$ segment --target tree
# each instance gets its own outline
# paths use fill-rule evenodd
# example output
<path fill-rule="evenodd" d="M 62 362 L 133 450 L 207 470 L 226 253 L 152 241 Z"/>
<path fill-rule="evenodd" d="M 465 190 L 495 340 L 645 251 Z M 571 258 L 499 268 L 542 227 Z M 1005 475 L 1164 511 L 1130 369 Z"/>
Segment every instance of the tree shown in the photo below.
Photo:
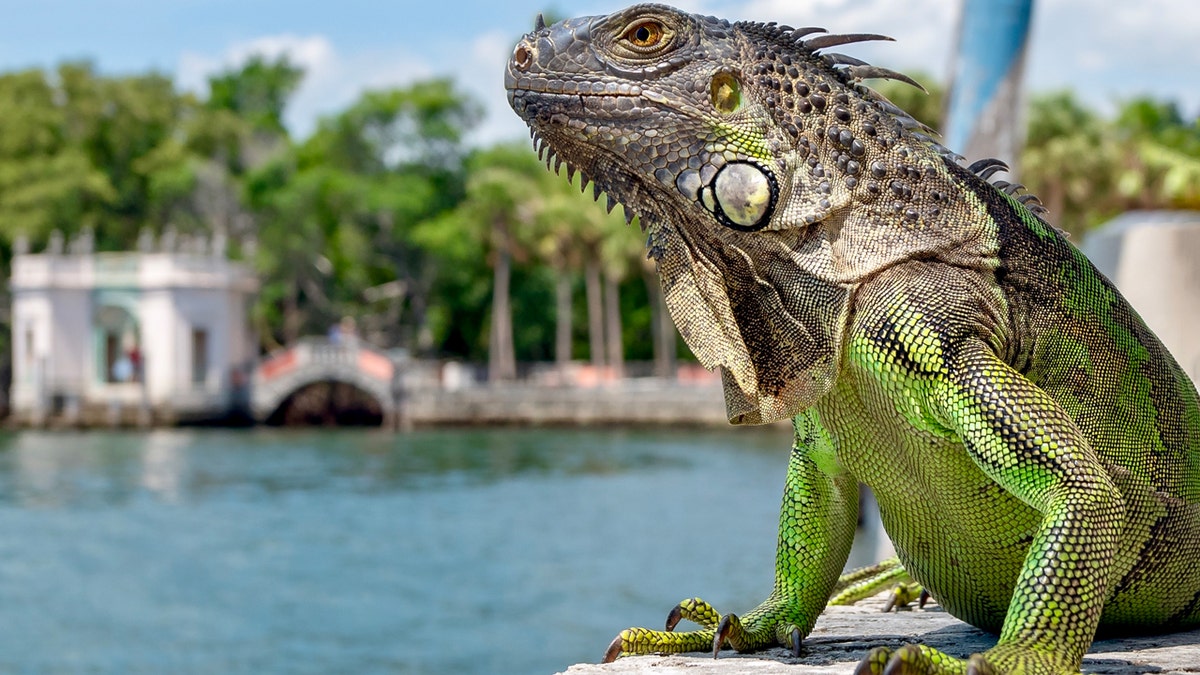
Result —
<path fill-rule="evenodd" d="M 489 381 L 498 381 L 515 378 L 516 370 L 510 285 L 514 260 L 521 261 L 528 259 L 530 246 L 535 239 L 534 225 L 541 198 L 542 168 L 524 146 L 499 145 L 474 154 L 469 160 L 465 199 L 454 211 L 425 229 L 422 241 L 446 252 L 450 251 L 446 237 L 486 243 L 487 249 L 484 254 L 492 271 L 492 295 L 488 350 Z M 476 251 L 464 250 L 460 241 L 458 255 L 472 255 Z"/>
<path fill-rule="evenodd" d="M 1064 91 L 1035 97 L 1031 100 L 1026 144 L 1021 163 L 1024 171 L 1023 181 L 1033 187 L 1048 210 L 1047 218 L 1069 232 L 1080 233 L 1100 218 L 1112 215 L 1115 205 L 1110 196 L 1113 190 L 1114 169 L 1120 154 L 1113 135 L 1100 118 L 1082 105 L 1072 93 Z"/>
<path fill-rule="evenodd" d="M 555 279 L 555 361 L 561 377 L 571 360 L 573 343 L 572 309 L 573 279 L 582 262 L 583 255 L 579 239 L 580 195 L 573 185 L 544 172 L 542 193 L 544 198 L 537 210 L 536 219 L 535 249 L 540 260 L 551 268 Z"/>
<path fill-rule="evenodd" d="M 261 55 L 253 55 L 238 68 L 224 71 L 209 78 L 210 91 L 207 105 L 208 109 L 229 111 L 250 124 L 253 130 L 283 137 L 288 135 L 283 119 L 287 103 L 303 80 L 304 72 L 302 68 L 292 64 L 286 54 L 271 60 Z"/>
<path fill-rule="evenodd" d="M 10 244 L 18 235 L 43 242 L 55 228 L 71 233 L 81 227 L 98 225 L 106 208 L 118 200 L 118 192 L 107 174 L 93 163 L 81 138 L 93 124 L 90 118 L 73 119 L 61 101 L 61 93 L 40 69 L 0 75 L 0 226 L 5 242 Z"/>
<path fill-rule="evenodd" d="M 1200 119 L 1186 121 L 1175 103 L 1158 101 L 1146 98 L 1136 98 L 1122 104 L 1115 121 L 1115 129 L 1122 142 L 1123 156 L 1122 166 L 1116 179 L 1117 190 L 1124 199 L 1123 207 L 1130 208 L 1200 208 Z"/>
<path fill-rule="evenodd" d="M 365 93 L 347 111 L 322 120 L 312 137 L 270 162 L 249 179 L 247 191 L 260 224 L 259 266 L 266 277 L 258 311 L 264 325 L 277 321 L 286 328 L 276 338 L 287 340 L 298 334 L 320 331 L 343 316 L 356 316 L 379 347 L 430 348 L 426 319 L 435 280 L 428 249 L 416 241 L 416 229 L 455 206 L 464 194 L 461 139 L 479 115 L 478 106 L 455 90 L 447 80 L 433 80 L 398 89 Z"/>

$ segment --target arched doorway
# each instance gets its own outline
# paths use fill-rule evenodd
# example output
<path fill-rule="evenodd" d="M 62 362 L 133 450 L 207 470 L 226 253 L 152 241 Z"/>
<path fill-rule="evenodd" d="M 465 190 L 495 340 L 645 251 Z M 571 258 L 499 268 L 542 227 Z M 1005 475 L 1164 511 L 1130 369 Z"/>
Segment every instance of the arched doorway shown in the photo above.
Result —
<path fill-rule="evenodd" d="M 141 381 L 143 376 L 143 360 L 141 338 L 136 317 L 127 308 L 114 304 L 107 304 L 99 307 L 94 314 L 94 327 L 97 343 L 97 377 L 102 382 L 113 384 Z"/>

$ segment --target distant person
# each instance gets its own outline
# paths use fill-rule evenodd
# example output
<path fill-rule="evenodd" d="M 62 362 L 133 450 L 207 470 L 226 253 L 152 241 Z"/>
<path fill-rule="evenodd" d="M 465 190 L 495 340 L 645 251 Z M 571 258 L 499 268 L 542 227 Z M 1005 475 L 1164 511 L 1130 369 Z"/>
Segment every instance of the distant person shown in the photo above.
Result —
<path fill-rule="evenodd" d="M 133 375 L 133 365 L 128 355 L 122 354 L 113 364 L 111 370 L 111 376 L 113 381 L 122 383 L 130 381 Z"/>
<path fill-rule="evenodd" d="M 329 338 L 332 343 L 336 345 L 341 345 L 349 347 L 356 345 L 358 340 L 356 321 L 352 316 L 344 316 L 339 322 L 330 327 L 329 334 Z"/>
<path fill-rule="evenodd" d="M 139 347 L 135 345 L 128 353 L 128 358 L 130 362 L 132 372 L 131 375 L 134 382 L 142 382 L 143 372 L 143 365 L 142 354 Z"/>

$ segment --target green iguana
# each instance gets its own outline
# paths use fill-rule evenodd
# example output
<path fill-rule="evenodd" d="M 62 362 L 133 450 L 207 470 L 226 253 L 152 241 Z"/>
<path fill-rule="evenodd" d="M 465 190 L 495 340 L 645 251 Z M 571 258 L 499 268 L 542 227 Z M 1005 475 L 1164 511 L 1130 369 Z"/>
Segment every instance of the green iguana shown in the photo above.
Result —
<path fill-rule="evenodd" d="M 964 167 L 917 122 L 859 81 L 904 76 L 825 49 L 882 36 L 719 20 L 641 4 L 611 15 L 539 25 L 518 43 L 505 72 L 510 104 L 532 129 L 537 147 L 589 181 L 645 224 L 673 320 L 700 362 L 721 369 L 730 422 L 750 425 L 794 417 L 795 435 L 781 514 L 774 591 L 763 604 L 740 618 L 690 599 L 672 611 L 666 632 L 633 628 L 620 633 L 608 654 L 799 646 L 834 591 L 856 527 L 859 481 L 873 489 L 902 566 L 953 616 L 1000 635 L 997 646 L 964 661 L 920 645 L 872 650 L 858 669 L 869 673 L 1076 673 L 1098 629 L 1141 632 L 1179 629 L 1200 624 L 1200 407 L 1194 385 L 1109 281 L 1040 216 L 1036 201 L 987 181 L 1000 165 L 992 159 Z M 681 617 L 697 621 L 702 631 L 673 632 Z"/>

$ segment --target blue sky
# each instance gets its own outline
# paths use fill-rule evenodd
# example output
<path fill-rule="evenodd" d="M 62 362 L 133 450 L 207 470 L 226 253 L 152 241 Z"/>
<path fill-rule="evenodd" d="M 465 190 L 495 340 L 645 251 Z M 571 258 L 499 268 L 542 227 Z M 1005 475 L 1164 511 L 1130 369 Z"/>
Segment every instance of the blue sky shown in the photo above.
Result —
<path fill-rule="evenodd" d="M 342 0 L 322 2 L 265 0 L 0 0 L 0 69 L 48 67 L 68 59 L 90 59 L 105 74 L 155 70 L 174 76 L 181 86 L 204 93 L 206 77 L 257 52 L 273 55 L 286 51 L 309 72 L 288 113 L 289 127 L 301 137 L 309 132 L 320 115 L 334 113 L 354 100 L 363 89 L 402 85 L 424 77 L 449 74 L 485 105 L 488 116 L 473 138 L 480 143 L 521 135 L 522 124 L 506 108 L 500 71 L 514 41 L 531 26 L 534 15 L 546 7 L 562 15 L 608 13 L 629 3 L 623 0 L 435 0 Z M 1114 3 L 1091 0 L 1036 0 L 1027 83 L 1033 91 L 1071 86 L 1090 102 L 1104 110 L 1117 101 L 1145 92 L 1179 101 L 1188 115 L 1200 114 L 1200 4 L 1187 0 L 1142 0 Z M 794 25 L 819 25 L 836 32 L 880 32 L 897 38 L 895 43 L 854 46 L 844 50 L 883 66 L 945 76 L 959 7 L 955 0 L 676 0 L 681 8 L 736 19 L 773 20 Z"/>

